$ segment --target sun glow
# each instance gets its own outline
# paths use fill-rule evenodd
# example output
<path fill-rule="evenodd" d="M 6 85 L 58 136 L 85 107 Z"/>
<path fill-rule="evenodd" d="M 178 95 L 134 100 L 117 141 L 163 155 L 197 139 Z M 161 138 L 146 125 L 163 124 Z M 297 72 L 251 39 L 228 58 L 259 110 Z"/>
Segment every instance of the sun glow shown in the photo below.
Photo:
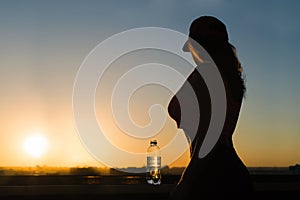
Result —
<path fill-rule="evenodd" d="M 45 154 L 48 151 L 49 145 L 48 141 L 46 137 L 40 134 L 33 134 L 35 135 L 31 135 L 26 138 L 23 144 L 24 151 L 29 155 L 35 158 L 38 158 Z"/>

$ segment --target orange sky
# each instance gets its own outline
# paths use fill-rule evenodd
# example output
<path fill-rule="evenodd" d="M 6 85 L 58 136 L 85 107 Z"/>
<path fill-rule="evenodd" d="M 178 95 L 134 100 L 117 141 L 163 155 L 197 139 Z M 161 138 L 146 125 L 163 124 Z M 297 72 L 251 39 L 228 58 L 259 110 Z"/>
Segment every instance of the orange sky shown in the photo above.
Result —
<path fill-rule="evenodd" d="M 299 39 L 300 28 L 299 23 L 299 3 L 273 2 L 271 7 L 269 2 L 259 1 L 242 2 L 208 1 L 179 2 L 170 4 L 166 1 L 150 1 L 146 4 L 142 3 L 129 4 L 124 2 L 117 6 L 110 2 L 76 3 L 71 5 L 65 2 L 39 2 L 30 0 L 17 5 L 14 1 L 3 2 L 0 8 L 0 43 L 0 94 L 0 166 L 32 166 L 36 165 L 63 166 L 73 166 L 102 165 L 85 148 L 77 133 L 72 110 L 72 93 L 77 71 L 87 54 L 97 45 L 111 35 L 136 27 L 153 26 L 170 28 L 186 34 L 191 20 L 202 14 L 211 14 L 220 17 L 228 26 L 230 40 L 237 48 L 240 59 L 246 75 L 246 94 L 237 128 L 233 138 L 236 149 L 241 158 L 247 166 L 289 166 L 300 162 L 300 130 L 299 121 L 300 117 L 299 68 L 298 59 L 300 50 Z M 133 138 L 129 139 L 112 125 L 111 118 L 106 118 L 107 135 L 118 145 L 131 151 L 142 152 L 149 145 L 147 140 L 129 142 Z M 23 145 L 27 138 L 38 133 L 47 138 L 49 146 L 47 151 L 37 159 L 24 151 Z M 163 147 L 177 133 L 171 121 L 159 137 L 159 144 Z M 133 114 L 133 118 L 142 124 L 148 123 L 148 115 Z M 181 159 L 173 163 L 173 165 L 186 166 L 189 156 L 186 152 Z M 101 105 L 96 103 L 96 116 L 103 114 Z M 185 149 L 186 141 L 182 140 L 180 148 Z M 145 103 L 152 99 L 148 96 Z M 125 158 L 113 157 L 120 160 Z M 136 98 L 140 99 L 138 92 Z M 165 157 L 170 158 L 171 153 Z"/>

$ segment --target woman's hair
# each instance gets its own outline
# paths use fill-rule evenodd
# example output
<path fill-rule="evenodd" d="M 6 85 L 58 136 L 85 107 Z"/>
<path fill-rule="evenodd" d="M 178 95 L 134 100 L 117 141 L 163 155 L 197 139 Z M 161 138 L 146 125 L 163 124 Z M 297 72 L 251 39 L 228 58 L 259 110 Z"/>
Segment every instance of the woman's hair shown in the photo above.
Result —
<path fill-rule="evenodd" d="M 244 97 L 246 89 L 245 84 L 243 69 L 239 60 L 236 52 L 236 48 L 231 44 L 229 42 L 219 43 L 216 41 L 207 41 L 203 43 L 201 43 L 205 49 L 209 54 L 214 61 L 218 68 L 220 72 L 224 82 L 226 83 L 235 99 L 239 100 Z"/>
<path fill-rule="evenodd" d="M 225 24 L 218 19 L 212 16 L 201 16 L 193 21 L 190 26 L 189 31 L 189 37 L 196 41 L 199 44 L 208 52 L 210 56 L 214 61 L 218 68 L 222 76 L 224 82 L 230 90 L 233 96 L 238 100 L 244 97 L 245 91 L 246 90 L 243 76 L 242 75 L 242 68 L 239 60 L 237 56 L 235 47 L 228 42 L 229 38 Z M 183 48 L 187 48 L 186 47 L 188 43 L 187 41 Z"/>

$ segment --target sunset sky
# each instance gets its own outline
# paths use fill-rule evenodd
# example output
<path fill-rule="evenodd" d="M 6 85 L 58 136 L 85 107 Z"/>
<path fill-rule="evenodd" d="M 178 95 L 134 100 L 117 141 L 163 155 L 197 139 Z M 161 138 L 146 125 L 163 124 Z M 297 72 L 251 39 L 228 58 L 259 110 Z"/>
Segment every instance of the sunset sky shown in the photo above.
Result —
<path fill-rule="evenodd" d="M 192 20 L 201 15 L 214 15 L 226 24 L 229 34 L 229 40 L 236 48 L 246 76 L 246 94 L 237 128 L 234 135 L 234 143 L 238 153 L 247 166 L 286 166 L 300 163 L 300 88 L 300 68 L 298 63 L 300 48 L 299 1 L 255 1 L 198 0 L 188 1 L 170 0 L 162 1 L 156 0 L 142 1 L 136 0 L 120 1 L 76 1 L 61 1 L 57 0 L 47 1 L 34 1 L 0 0 L 0 7 L 0 122 L 0 166 L 27 166 L 31 165 L 68 166 L 96 166 L 101 165 L 83 146 L 77 134 L 72 111 L 72 95 L 74 82 L 81 63 L 93 48 L 108 37 L 129 29 L 141 27 L 162 27 L 188 34 L 188 29 Z M 31 153 L 28 146 L 34 146 L 34 141 L 38 141 L 42 146 L 38 148 L 42 155 Z M 188 154 L 186 154 L 173 165 L 186 166 Z M 124 143 L 128 146 L 132 149 L 132 144 Z"/>

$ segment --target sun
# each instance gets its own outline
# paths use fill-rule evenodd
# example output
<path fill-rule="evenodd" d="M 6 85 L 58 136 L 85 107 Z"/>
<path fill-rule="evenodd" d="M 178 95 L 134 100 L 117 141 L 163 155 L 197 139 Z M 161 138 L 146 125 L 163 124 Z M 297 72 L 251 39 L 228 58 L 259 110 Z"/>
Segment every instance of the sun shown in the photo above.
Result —
<path fill-rule="evenodd" d="M 47 138 L 41 134 L 33 134 L 35 135 L 31 135 L 26 138 L 23 144 L 24 151 L 31 156 L 35 158 L 38 158 L 45 154 L 48 150 L 49 144 Z"/>

